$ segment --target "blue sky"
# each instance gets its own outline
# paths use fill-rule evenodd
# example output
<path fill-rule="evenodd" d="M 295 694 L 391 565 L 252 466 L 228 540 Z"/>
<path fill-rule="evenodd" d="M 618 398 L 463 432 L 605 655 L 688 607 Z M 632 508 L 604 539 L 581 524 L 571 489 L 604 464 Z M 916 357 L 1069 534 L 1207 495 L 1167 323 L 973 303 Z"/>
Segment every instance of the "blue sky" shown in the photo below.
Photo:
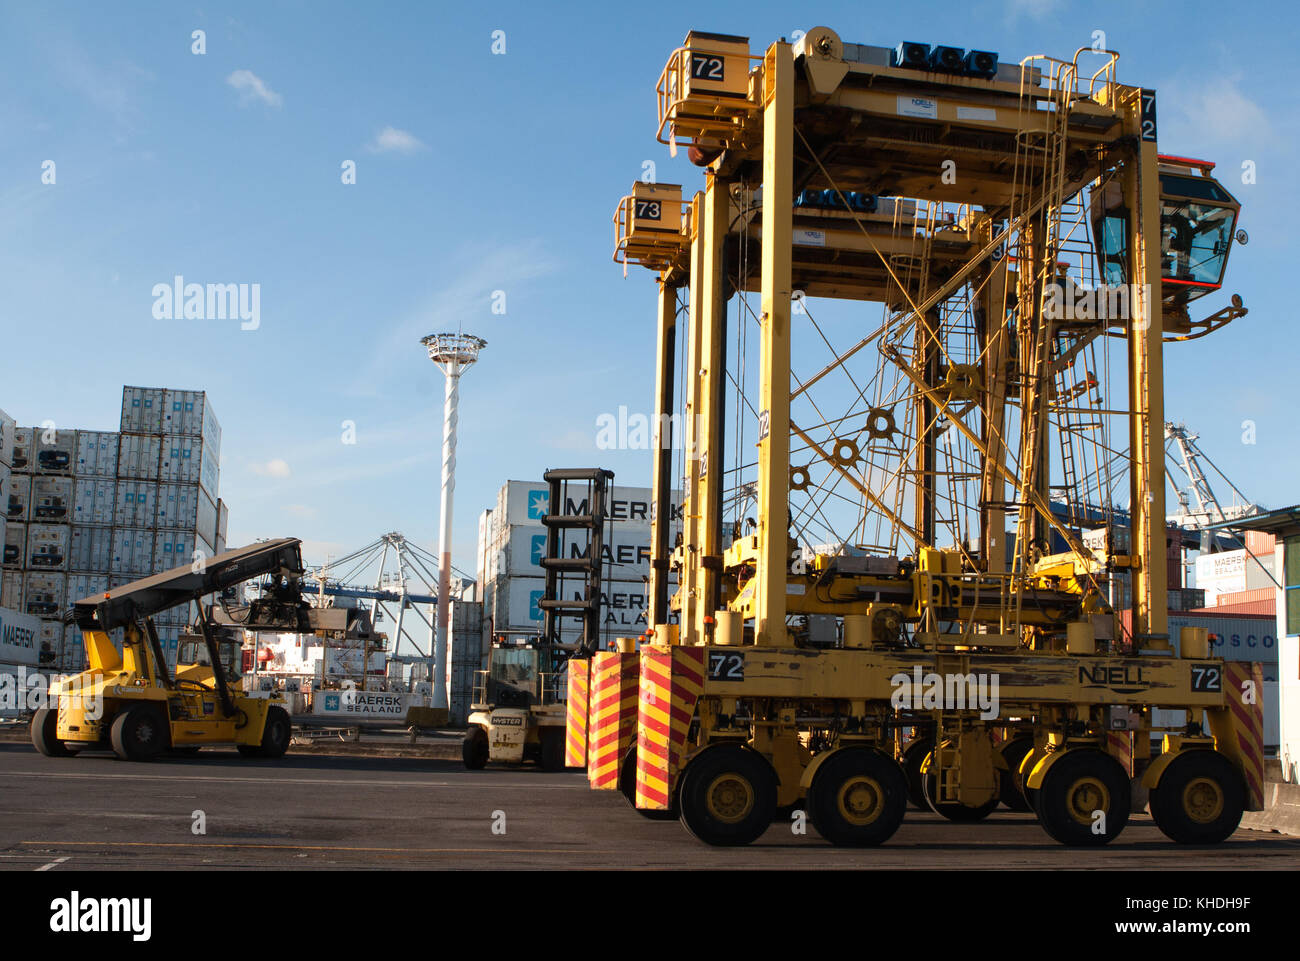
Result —
<path fill-rule="evenodd" d="M 425 333 L 462 327 L 489 340 L 481 362 L 462 382 L 455 565 L 472 571 L 477 518 L 505 479 L 537 477 L 546 467 L 597 464 L 615 469 L 619 484 L 649 484 L 649 453 L 596 450 L 598 414 L 651 406 L 655 296 L 650 273 L 635 268 L 626 280 L 610 260 L 612 208 L 652 159 L 660 180 L 700 188 L 700 172 L 655 142 L 654 84 L 668 54 L 691 28 L 748 35 L 753 48 L 821 23 L 848 41 L 886 45 L 910 39 L 995 50 L 1008 62 L 1036 52 L 1068 57 L 1101 29 L 1120 54 L 1119 79 L 1159 90 L 1161 150 L 1217 160 L 1229 179 L 1247 158 L 1257 163 L 1257 184 L 1227 183 L 1243 203 L 1250 245 L 1234 253 L 1225 290 L 1241 292 L 1252 313 L 1219 335 L 1168 351 L 1167 413 L 1200 431 L 1201 445 L 1253 499 L 1275 507 L 1300 501 L 1292 402 L 1286 393 L 1292 317 L 1297 89 L 1293 52 L 1299 17 L 1292 4 L 1110 3 L 977 2 L 937 4 L 612 4 L 254 3 L 6 4 L 0 11 L 0 323 L 0 406 L 21 421 L 113 430 L 123 383 L 208 390 L 224 429 L 221 492 L 231 505 L 231 544 L 287 533 L 304 538 L 311 561 L 353 549 L 392 529 L 432 548 L 436 539 L 442 379 L 417 342 Z M 198 283 L 260 283 L 261 327 L 245 332 L 235 320 L 154 320 L 152 288 L 179 275 Z M 1244 419 L 1256 421 L 1257 444 L 1241 444 Z M 356 184 L 341 184 L 341 163 L 356 161 Z M 206 30 L 206 54 L 191 53 L 194 29 Z M 56 161 L 56 184 L 41 184 L 43 161 Z M 493 30 L 505 30 L 506 54 L 491 53 Z M 345 420 L 356 422 L 356 445 L 340 442 Z M 506 291 L 506 313 L 491 312 L 494 290 Z"/>

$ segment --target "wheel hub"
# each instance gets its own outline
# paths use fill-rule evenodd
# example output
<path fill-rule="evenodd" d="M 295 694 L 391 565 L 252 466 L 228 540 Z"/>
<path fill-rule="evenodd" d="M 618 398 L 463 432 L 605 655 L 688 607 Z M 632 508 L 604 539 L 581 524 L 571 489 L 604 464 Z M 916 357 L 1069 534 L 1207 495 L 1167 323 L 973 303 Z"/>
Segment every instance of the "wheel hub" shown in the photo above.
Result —
<path fill-rule="evenodd" d="M 706 803 L 709 814 L 717 820 L 728 823 L 736 823 L 742 821 L 753 808 L 755 800 L 755 791 L 746 779 L 736 773 L 724 773 L 714 779 L 706 792 Z"/>
<path fill-rule="evenodd" d="M 1110 810 L 1110 793 L 1106 786 L 1100 779 L 1090 776 L 1078 779 L 1070 788 L 1067 799 L 1068 810 L 1073 818 L 1080 823 L 1091 825 L 1094 819 L 1093 812 L 1100 810 L 1104 812 Z"/>
<path fill-rule="evenodd" d="M 875 779 L 860 775 L 851 778 L 844 783 L 837 794 L 837 804 L 840 815 L 845 821 L 857 825 L 867 825 L 873 823 L 880 815 L 884 806 L 884 793 L 880 785 Z"/>
<path fill-rule="evenodd" d="M 1222 814 L 1225 801 L 1222 789 L 1215 781 L 1209 778 L 1201 777 L 1192 780 L 1183 791 L 1183 808 L 1189 818 L 1201 824 L 1211 823 Z"/>

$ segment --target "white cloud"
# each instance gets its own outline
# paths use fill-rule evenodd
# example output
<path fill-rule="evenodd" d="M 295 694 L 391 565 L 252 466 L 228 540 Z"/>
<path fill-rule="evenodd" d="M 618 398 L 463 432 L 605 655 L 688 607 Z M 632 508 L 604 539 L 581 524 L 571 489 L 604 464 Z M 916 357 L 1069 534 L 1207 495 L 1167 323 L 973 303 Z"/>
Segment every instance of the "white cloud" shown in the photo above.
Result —
<path fill-rule="evenodd" d="M 1012 20 L 1023 13 L 1036 20 L 1041 20 L 1058 11 L 1061 6 L 1060 0 L 1009 0 L 1008 7 L 1008 15 Z"/>
<path fill-rule="evenodd" d="M 1161 120 L 1161 144 L 1174 153 L 1193 153 L 1201 143 L 1241 147 L 1246 144 L 1257 144 L 1272 137 L 1274 129 L 1272 118 L 1253 100 L 1241 90 L 1239 76 L 1217 75 L 1212 83 L 1177 81 L 1157 92 L 1170 109 Z"/>
<path fill-rule="evenodd" d="M 270 106 L 278 107 L 282 105 L 282 96 L 275 92 L 259 77 L 251 71 L 246 69 L 241 69 L 233 72 L 226 78 L 226 83 L 240 92 L 240 103 L 244 104 L 256 100 L 260 100 Z"/>
<path fill-rule="evenodd" d="M 286 461 L 282 459 L 273 459 L 265 463 L 255 463 L 251 465 L 254 472 L 262 476 L 267 476 L 277 478 L 288 478 L 291 473 L 290 467 Z"/>
<path fill-rule="evenodd" d="M 410 132 L 389 126 L 383 128 L 366 148 L 370 152 L 374 153 L 395 152 L 408 154 L 428 149 L 426 145 Z"/>

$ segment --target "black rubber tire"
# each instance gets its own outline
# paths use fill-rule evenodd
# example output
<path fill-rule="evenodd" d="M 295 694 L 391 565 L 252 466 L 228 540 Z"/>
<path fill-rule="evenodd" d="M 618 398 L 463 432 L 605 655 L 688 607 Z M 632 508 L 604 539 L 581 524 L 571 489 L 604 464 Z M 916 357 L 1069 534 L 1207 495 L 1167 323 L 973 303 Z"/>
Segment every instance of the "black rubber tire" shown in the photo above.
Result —
<path fill-rule="evenodd" d="M 1170 839 L 1181 844 L 1217 844 L 1228 838 L 1237 829 L 1245 806 L 1246 790 L 1241 774 L 1229 759 L 1217 751 L 1204 749 L 1181 751 L 1164 772 L 1157 787 L 1150 792 L 1149 808 L 1156 825 Z M 1186 790 L 1197 780 L 1212 781 L 1217 786 L 1221 810 L 1218 816 L 1208 820 L 1196 820 L 1186 811 Z"/>
<path fill-rule="evenodd" d="M 1126 772 L 1115 759 L 1103 751 L 1088 748 L 1070 750 L 1047 770 L 1037 793 L 1037 817 L 1045 831 L 1057 841 L 1068 846 L 1099 846 L 1109 843 L 1121 833 L 1129 818 L 1131 803 L 1131 786 Z M 1082 809 L 1074 815 L 1070 809 L 1082 802 L 1107 805 L 1094 809 L 1105 811 L 1106 832 L 1094 832 L 1089 813 Z M 1108 799 L 1098 797 L 1096 791 L 1083 788 L 1080 783 L 1085 779 L 1092 781 L 1104 788 Z"/>
<path fill-rule="evenodd" d="M 480 725 L 471 725 L 465 734 L 462 744 L 462 759 L 467 770 L 479 770 L 485 767 L 489 756 L 489 746 L 487 733 Z"/>
<path fill-rule="evenodd" d="M 548 729 L 544 728 L 539 730 L 540 749 L 539 764 L 544 771 L 551 772 L 563 771 L 565 767 L 564 762 L 564 755 L 565 743 L 563 730 L 556 728 Z"/>
<path fill-rule="evenodd" d="M 837 751 L 819 766 L 808 793 L 808 812 L 814 827 L 823 838 L 838 846 L 864 847 L 882 844 L 894 834 L 904 819 L 907 802 L 907 781 L 903 769 L 893 758 L 868 748 L 848 748 Z M 856 802 L 868 806 L 863 816 L 855 821 L 845 811 Z M 845 790 L 856 784 L 857 788 L 845 797 Z"/>
<path fill-rule="evenodd" d="M 74 753 L 57 736 L 57 711 L 47 708 L 39 708 L 35 712 L 30 725 L 30 735 L 33 745 L 39 753 L 47 757 L 69 757 Z"/>
<path fill-rule="evenodd" d="M 267 759 L 280 758 L 287 752 L 292 735 L 292 723 L 289 714 L 280 706 L 270 706 L 263 729 L 262 739 L 255 756 Z"/>
<path fill-rule="evenodd" d="M 173 747 L 170 751 L 171 754 L 183 757 L 190 757 L 195 756 L 201 751 L 201 746 L 188 745 L 188 746 Z"/>
<path fill-rule="evenodd" d="M 931 774 L 926 774 L 921 777 L 924 803 L 924 807 L 955 823 L 974 823 L 985 819 L 997 808 L 1000 798 L 996 795 L 980 806 L 973 807 L 957 802 L 947 802 L 939 803 L 932 800 L 937 788 L 937 778 Z"/>
<path fill-rule="evenodd" d="M 1042 758 L 1035 758 L 1034 764 L 1022 771 L 1018 770 L 1016 781 L 1020 788 L 1030 811 L 1037 814 L 1037 806 L 1038 790 L 1027 786 L 1028 777 L 1033 768 Z M 1021 763 L 1021 767 L 1024 767 L 1024 761 L 1032 755 L 1032 750 Z"/>
<path fill-rule="evenodd" d="M 675 797 L 668 810 L 646 809 L 638 808 L 635 803 L 636 748 L 634 743 L 625 754 L 620 766 L 619 781 L 619 789 L 627 801 L 638 814 L 649 820 L 662 821 L 679 819 L 679 812 Z"/>
<path fill-rule="evenodd" d="M 137 761 L 151 761 L 170 748 L 167 724 L 158 710 L 150 704 L 138 703 L 129 706 L 117 713 L 112 722 L 110 732 L 110 741 L 115 754 L 122 760 Z"/>
<path fill-rule="evenodd" d="M 920 769 L 925 759 L 933 748 L 933 740 L 927 737 L 920 737 L 912 740 L 904 751 L 901 763 L 906 782 L 908 799 L 913 805 L 922 810 L 929 810 L 922 783 Z"/>
<path fill-rule="evenodd" d="M 714 846 L 737 846 L 753 843 L 771 827 L 776 807 L 777 781 L 771 767 L 763 757 L 750 749 L 732 743 L 708 748 L 690 762 L 682 774 L 679 802 L 681 823 L 697 839 Z M 741 809 L 730 818 L 718 817 L 717 804 L 738 805 Z M 714 808 L 710 808 L 710 799 L 714 800 Z"/>
<path fill-rule="evenodd" d="M 1000 784 L 999 799 L 1004 806 L 1013 811 L 1020 812 L 1029 812 L 1033 810 L 1020 787 L 1018 769 L 1025 756 L 1033 749 L 1033 737 L 1019 737 L 1006 742 L 1001 751 L 1001 756 L 1007 763 L 1009 769 L 999 772 Z"/>

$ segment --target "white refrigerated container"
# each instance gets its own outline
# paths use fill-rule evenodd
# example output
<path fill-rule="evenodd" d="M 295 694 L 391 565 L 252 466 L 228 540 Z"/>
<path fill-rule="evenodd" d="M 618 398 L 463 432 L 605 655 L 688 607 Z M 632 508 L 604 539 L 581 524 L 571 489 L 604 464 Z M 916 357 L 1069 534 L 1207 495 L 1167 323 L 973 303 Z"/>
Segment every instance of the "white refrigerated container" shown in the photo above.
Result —
<path fill-rule="evenodd" d="M 112 557 L 112 528 L 106 527 L 72 525 L 71 531 L 68 569 L 72 572 L 91 574 L 105 574 L 110 570 Z"/>
<path fill-rule="evenodd" d="M 115 528 L 113 532 L 112 553 L 110 564 L 110 574 L 122 578 L 122 584 L 153 573 L 153 555 L 155 531 L 151 529 L 137 528 Z"/>
<path fill-rule="evenodd" d="M 124 386 L 123 391 L 120 429 L 124 432 L 149 433 L 161 433 L 163 428 L 163 412 L 165 391 L 161 388 L 151 388 Z"/>
<path fill-rule="evenodd" d="M 74 481 L 72 523 L 78 525 L 113 526 L 114 516 L 117 481 L 111 478 L 91 477 L 76 477 Z"/>
<path fill-rule="evenodd" d="M 58 617 L 63 610 L 65 599 L 66 579 L 65 574 L 29 571 L 24 574 L 24 588 L 23 609 L 25 613 L 39 617 Z"/>
<path fill-rule="evenodd" d="M 150 528 L 155 526 L 158 491 L 159 485 L 153 482 L 136 480 L 119 480 L 116 484 L 113 518 L 115 527 Z"/>
<path fill-rule="evenodd" d="M 32 453 L 33 429 L 16 427 L 14 431 L 11 466 L 16 471 L 33 471 Z"/>
<path fill-rule="evenodd" d="M 218 455 L 199 438 L 182 435 L 167 435 L 163 440 L 157 480 L 164 483 L 197 484 L 202 488 L 214 502 L 218 494 L 219 468 Z"/>
<path fill-rule="evenodd" d="M 31 480 L 31 498 L 29 510 L 30 521 L 42 523 L 67 523 L 71 521 L 73 513 L 73 478 L 68 476 L 34 476 Z"/>
<path fill-rule="evenodd" d="M 19 522 L 8 522 L 5 526 L 4 534 L 3 567 L 20 570 L 24 568 L 26 561 L 26 544 L 27 524 Z"/>
<path fill-rule="evenodd" d="M 161 431 L 166 434 L 187 435 L 202 438 L 204 444 L 220 455 L 221 429 L 205 391 L 166 389 L 164 393 L 164 406 Z"/>
<path fill-rule="evenodd" d="M 95 574 L 73 573 L 68 575 L 66 596 L 69 607 L 79 600 L 109 591 L 109 578 L 107 574 Z"/>
<path fill-rule="evenodd" d="M 70 541 L 70 527 L 65 524 L 44 524 L 32 523 L 28 525 L 27 537 L 26 560 L 25 567 L 30 571 L 63 571 L 67 569 Z"/>
<path fill-rule="evenodd" d="M 198 532 L 210 543 L 215 540 L 217 525 L 217 508 L 207 494 L 197 484 L 164 484 L 158 486 L 155 526 L 160 529 L 184 529 Z"/>
<path fill-rule="evenodd" d="M 0 409 L 0 465 L 12 466 L 16 426 L 16 421 Z"/>
<path fill-rule="evenodd" d="M 158 572 L 168 571 L 174 568 L 194 563 L 196 549 L 202 550 L 205 558 L 213 555 L 210 547 L 197 538 L 194 531 L 176 530 L 160 530 L 155 533 L 153 555 L 154 570 Z"/>
<path fill-rule="evenodd" d="M 31 449 L 32 455 L 31 471 L 35 473 L 50 474 L 71 474 L 76 455 L 77 435 L 76 430 L 60 430 L 37 427 L 33 430 Z"/>
<path fill-rule="evenodd" d="M 87 477 L 116 478 L 120 438 L 120 434 L 116 432 L 81 430 L 77 432 L 77 444 L 73 472 L 77 478 Z"/>
<path fill-rule="evenodd" d="M 25 574 L 21 571 L 5 571 L 0 574 L 0 608 L 5 608 L 20 612 L 23 608 Z"/>
<path fill-rule="evenodd" d="M 163 445 L 162 435 L 154 434 L 124 433 L 120 434 L 117 470 L 117 478 L 122 479 L 147 480 L 156 482 L 159 478 L 160 464 Z"/>
<path fill-rule="evenodd" d="M 15 473 L 10 476 L 8 496 L 6 502 L 6 521 L 13 523 L 24 523 L 29 520 L 32 480 L 30 476 Z"/>

